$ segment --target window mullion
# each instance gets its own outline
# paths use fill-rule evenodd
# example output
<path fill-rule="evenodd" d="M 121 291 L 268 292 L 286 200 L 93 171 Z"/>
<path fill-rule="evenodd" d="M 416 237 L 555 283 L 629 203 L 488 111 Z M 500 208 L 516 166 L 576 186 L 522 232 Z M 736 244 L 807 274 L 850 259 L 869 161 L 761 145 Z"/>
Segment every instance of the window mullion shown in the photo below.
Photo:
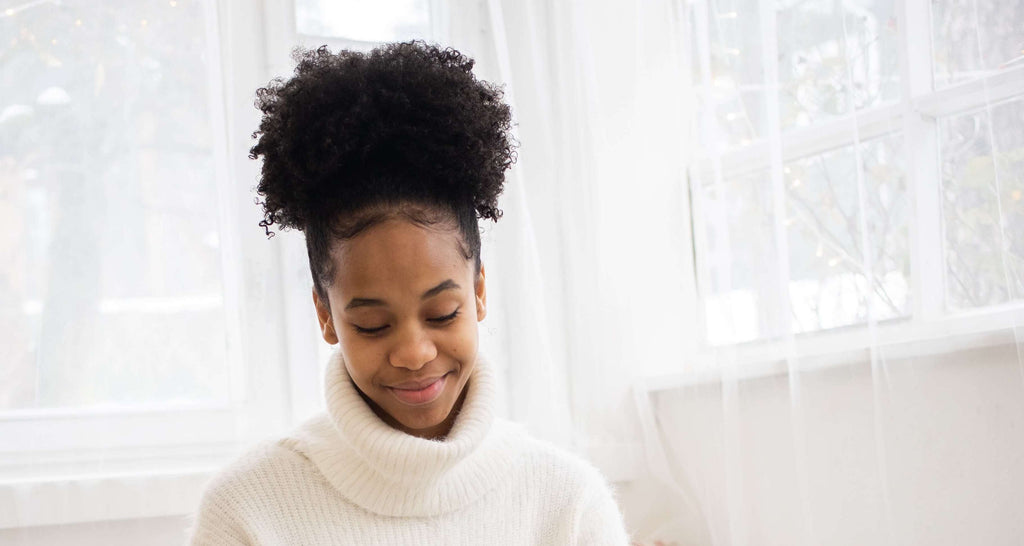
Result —
<path fill-rule="evenodd" d="M 901 102 L 877 107 L 815 125 L 791 130 L 778 136 L 781 146 L 782 163 L 832 151 L 851 144 L 851 124 L 856 123 L 862 142 L 883 136 L 893 131 L 894 120 L 903 114 L 904 106 Z M 729 179 L 748 175 L 771 167 L 771 142 L 764 139 L 741 148 L 727 151 L 717 156 L 701 158 L 698 162 L 698 173 L 709 179 L 713 178 L 714 168 L 719 168 L 723 177 Z M 717 165 L 712 162 L 719 157 Z"/>
<path fill-rule="evenodd" d="M 956 114 L 1018 97 L 1024 93 L 1024 65 L 1002 69 L 998 72 L 921 95 L 915 96 L 913 101 L 918 112 L 926 116 L 937 118 Z"/>
<path fill-rule="evenodd" d="M 941 181 L 937 119 L 919 113 L 914 106 L 915 98 L 931 93 L 933 86 L 931 31 L 931 15 L 929 5 L 925 0 L 901 0 L 902 27 L 903 31 L 900 58 L 902 81 L 901 99 L 904 139 L 907 161 L 907 187 L 913 201 L 913 216 L 910 224 L 911 282 L 913 297 L 913 321 L 930 322 L 942 317 L 945 299 L 943 244 L 943 231 L 941 215 Z"/>
<path fill-rule="evenodd" d="M 718 130 L 713 109 L 709 106 L 713 101 L 711 60 L 710 9 L 708 0 L 695 0 L 692 5 L 692 26 L 695 38 L 691 43 L 696 49 L 700 74 L 700 80 L 697 85 L 702 104 L 697 113 L 701 118 L 697 126 L 712 132 L 704 145 L 710 147 L 710 156 L 706 169 L 700 169 L 697 175 L 689 178 L 692 220 L 693 224 L 692 238 L 695 258 L 695 284 L 700 304 L 698 308 L 698 322 L 701 333 L 701 343 L 705 344 L 709 337 L 705 306 L 710 292 L 710 279 L 713 274 L 729 274 L 729 258 L 720 256 L 712 257 L 706 247 L 707 235 L 706 223 L 712 219 L 720 223 L 717 227 L 718 233 L 728 235 L 723 215 L 708 215 L 706 209 L 709 203 L 705 193 L 711 181 L 718 189 L 722 184 L 722 166 Z M 711 263 L 723 264 L 718 273 L 711 267 Z M 717 245 L 719 250 L 730 246 L 726 243 Z"/>
<path fill-rule="evenodd" d="M 766 139 L 768 143 L 769 169 L 777 266 L 774 271 L 778 288 L 776 297 L 765 306 L 767 311 L 760 316 L 780 318 L 782 323 L 777 325 L 778 331 L 791 340 L 792 330 L 792 313 L 789 292 L 790 275 L 788 237 L 785 223 L 788 215 L 783 172 L 783 157 L 781 119 L 779 100 L 779 65 L 776 10 L 776 2 L 769 0 L 760 0 L 759 6 L 762 47 L 762 66 L 764 71 L 765 93 L 764 98 L 767 124 Z M 771 325 L 762 325 L 762 331 L 771 331 Z"/>

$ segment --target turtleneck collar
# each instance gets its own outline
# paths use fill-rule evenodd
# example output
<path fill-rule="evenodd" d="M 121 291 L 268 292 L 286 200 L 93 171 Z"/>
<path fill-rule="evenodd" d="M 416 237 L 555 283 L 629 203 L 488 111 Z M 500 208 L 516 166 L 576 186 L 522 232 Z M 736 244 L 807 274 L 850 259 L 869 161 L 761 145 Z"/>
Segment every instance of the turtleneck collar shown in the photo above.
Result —
<path fill-rule="evenodd" d="M 483 359 L 478 359 L 466 387 L 467 391 L 460 411 L 449 434 L 442 440 L 423 439 L 392 428 L 377 416 L 361 396 L 349 376 L 339 351 L 335 353 L 328 366 L 325 379 L 326 413 L 303 424 L 290 439 L 295 448 L 306 455 L 334 487 L 347 499 L 372 512 L 389 516 L 433 516 L 456 510 L 477 499 L 494 486 L 494 481 L 513 456 L 508 434 L 496 434 L 494 407 L 496 393 L 493 372 Z"/>

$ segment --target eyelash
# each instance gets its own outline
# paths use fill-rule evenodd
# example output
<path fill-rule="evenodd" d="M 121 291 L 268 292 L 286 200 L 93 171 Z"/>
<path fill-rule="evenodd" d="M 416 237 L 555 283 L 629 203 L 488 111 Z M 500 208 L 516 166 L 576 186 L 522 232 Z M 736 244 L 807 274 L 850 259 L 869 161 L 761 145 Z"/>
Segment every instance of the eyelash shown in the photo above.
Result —
<path fill-rule="evenodd" d="M 457 308 L 455 311 L 448 315 L 427 319 L 429 322 L 440 325 L 446 324 L 454 320 L 460 313 L 460 308 Z M 364 328 L 357 325 L 353 325 L 358 333 L 366 335 L 375 335 L 384 331 L 389 325 L 385 325 L 374 328 Z"/>
<path fill-rule="evenodd" d="M 461 308 L 458 308 L 450 314 L 445 316 L 433 318 L 428 319 L 428 321 L 436 324 L 442 324 L 447 323 L 455 319 L 459 314 Z"/>

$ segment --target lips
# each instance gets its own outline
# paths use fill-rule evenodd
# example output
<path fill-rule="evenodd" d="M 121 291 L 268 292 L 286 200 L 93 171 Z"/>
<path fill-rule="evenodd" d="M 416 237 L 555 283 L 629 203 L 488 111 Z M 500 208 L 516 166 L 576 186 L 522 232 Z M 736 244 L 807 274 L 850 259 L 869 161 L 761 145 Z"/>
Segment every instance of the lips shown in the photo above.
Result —
<path fill-rule="evenodd" d="M 406 390 L 420 390 L 432 384 L 443 376 L 438 376 L 412 381 L 408 381 L 388 386 L 394 388 Z"/>
<path fill-rule="evenodd" d="M 414 381 L 409 381 L 390 386 L 387 388 L 399 401 L 409 405 L 423 405 L 434 401 L 440 396 L 444 389 L 449 373 L 442 376 Z"/>

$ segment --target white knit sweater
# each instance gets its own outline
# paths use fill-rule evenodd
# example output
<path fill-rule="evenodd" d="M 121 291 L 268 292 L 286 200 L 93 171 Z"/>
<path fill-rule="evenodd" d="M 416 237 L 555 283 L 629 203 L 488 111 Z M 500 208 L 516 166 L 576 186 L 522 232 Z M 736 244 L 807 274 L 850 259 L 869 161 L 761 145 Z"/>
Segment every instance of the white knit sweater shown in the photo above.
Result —
<path fill-rule="evenodd" d="M 526 435 L 519 426 L 494 417 L 494 372 L 481 360 L 468 383 L 466 399 L 447 439 L 440 441 L 422 439 L 395 430 L 378 418 L 356 391 L 339 356 L 331 361 L 326 378 L 327 412 L 308 421 L 283 440 L 259 446 L 217 475 L 206 488 L 193 529 L 192 544 L 204 545 L 481 544 L 625 544 L 629 541 L 612 493 L 600 473 L 583 460 Z"/>

